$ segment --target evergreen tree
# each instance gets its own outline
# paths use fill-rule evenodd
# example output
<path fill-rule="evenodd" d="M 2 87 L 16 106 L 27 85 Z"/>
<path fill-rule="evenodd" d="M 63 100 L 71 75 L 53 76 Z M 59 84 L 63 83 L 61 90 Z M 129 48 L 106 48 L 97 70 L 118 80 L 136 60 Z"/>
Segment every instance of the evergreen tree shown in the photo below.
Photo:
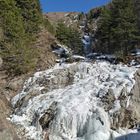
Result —
<path fill-rule="evenodd" d="M 25 32 L 29 34 L 29 35 L 33 35 L 38 32 L 39 28 L 39 26 L 42 20 L 42 16 L 40 6 L 39 0 L 16 0 L 16 5 L 20 10 L 21 14 L 23 18 L 25 30 Z"/>
<path fill-rule="evenodd" d="M 83 12 L 81 12 L 80 14 L 79 12 L 78 19 L 79 21 L 83 20 L 84 16 L 85 16 Z"/>
<path fill-rule="evenodd" d="M 138 20 L 139 24 L 140 24 L 140 1 L 138 0 L 134 0 L 135 8 L 136 14 L 137 12 Z M 140 26 L 140 25 L 139 25 L 139 26 Z"/>
<path fill-rule="evenodd" d="M 137 23 L 139 30 L 140 31 L 140 1 L 138 0 L 134 0 L 135 8 L 135 10 L 137 18 Z M 140 40 L 139 42 L 139 48 L 140 46 Z M 139 31 L 139 35 L 140 33 Z"/>
<path fill-rule="evenodd" d="M 112 0 L 111 4 L 107 7 L 103 8 L 101 18 L 99 24 L 99 28 L 98 37 L 101 46 L 104 45 L 105 45 L 105 50 L 109 50 L 106 52 L 111 52 L 113 53 L 120 52 L 122 56 L 126 56 L 131 49 L 136 45 L 139 39 L 139 33 L 137 21 L 138 17 L 136 16 L 134 2 L 133 0 Z"/>
<path fill-rule="evenodd" d="M 87 18 L 89 22 L 92 22 L 93 19 L 97 19 L 99 17 L 101 13 L 101 8 L 93 8 L 95 9 L 91 9 L 87 14 Z"/>
<path fill-rule="evenodd" d="M 133 0 L 113 0 L 112 3 L 111 14 L 112 12 L 112 18 L 114 22 L 113 28 L 112 29 L 113 41 L 113 46 L 118 47 L 119 47 L 118 50 L 122 50 L 123 54 L 123 56 L 125 56 L 127 55 L 129 50 L 132 49 L 137 42 L 137 41 L 139 38 L 138 32 L 139 32 L 137 25 L 137 17 L 135 12 L 135 8 Z"/>
<path fill-rule="evenodd" d="M 74 54 L 78 54 L 82 55 L 83 53 L 83 44 L 80 37 L 80 33 L 75 29 L 71 29 L 70 31 L 69 38 L 69 42 L 68 46 L 72 49 Z"/>
<path fill-rule="evenodd" d="M 63 23 L 59 23 L 56 30 L 56 36 L 59 41 L 64 44 L 71 48 L 75 54 L 81 54 L 83 51 L 83 47 L 82 42 L 80 38 L 80 34 L 76 29 L 69 27 L 68 27 L 64 24 Z"/>
<path fill-rule="evenodd" d="M 69 28 L 64 24 L 61 22 L 59 23 L 58 23 L 56 31 L 56 36 L 59 41 L 66 45 L 68 45 L 69 41 L 69 37 L 70 33 L 69 35 L 70 31 L 70 28 Z"/>
<path fill-rule="evenodd" d="M 99 36 L 97 36 L 99 40 L 100 46 L 98 52 L 99 50 L 106 53 L 110 53 L 112 52 L 111 43 L 111 38 L 112 40 L 111 35 L 112 22 L 113 22 L 112 20 L 110 8 L 109 10 L 108 8 L 104 6 L 103 8 L 102 6 L 101 13 L 101 18 L 98 24 L 98 30 L 97 35 Z"/>
<path fill-rule="evenodd" d="M 18 74 L 24 73 L 30 70 L 34 67 L 34 52 L 29 45 L 30 43 L 28 39 L 28 36 L 25 31 L 23 19 L 20 9 L 17 7 L 16 6 L 16 1 L 14 0 L 1 0 L 0 3 L 0 27 L 1 31 L 0 44 L 0 54 L 2 57 L 4 61 L 4 65 L 5 71 L 6 69 L 9 74 L 19 75 Z"/>

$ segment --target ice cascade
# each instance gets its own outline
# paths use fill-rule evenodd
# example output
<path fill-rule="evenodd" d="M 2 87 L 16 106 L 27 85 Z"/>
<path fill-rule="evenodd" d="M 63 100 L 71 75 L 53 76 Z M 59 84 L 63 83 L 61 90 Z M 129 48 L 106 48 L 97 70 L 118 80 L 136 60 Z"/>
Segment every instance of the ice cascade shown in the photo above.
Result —
<path fill-rule="evenodd" d="M 12 99 L 12 104 L 15 109 L 15 113 L 11 116 L 10 120 L 16 124 L 23 128 L 25 135 L 28 139 L 41 140 L 49 138 L 49 140 L 111 140 L 113 131 L 111 129 L 111 116 L 114 112 L 118 111 L 121 107 L 119 99 L 121 93 L 125 88 L 125 94 L 129 94 L 135 83 L 134 76 L 136 69 L 133 67 L 129 67 L 121 64 L 115 65 L 111 65 L 110 63 L 104 62 L 86 63 L 88 62 L 77 62 L 79 63 L 65 64 L 58 66 L 56 65 L 54 68 L 44 71 L 36 73 L 25 82 L 24 86 L 22 91 Z M 114 96 L 115 100 L 113 104 L 109 110 L 105 110 L 105 106 L 102 100 L 105 97 L 109 90 L 112 90 L 111 94 Z M 127 102 L 126 107 L 130 104 Z"/>

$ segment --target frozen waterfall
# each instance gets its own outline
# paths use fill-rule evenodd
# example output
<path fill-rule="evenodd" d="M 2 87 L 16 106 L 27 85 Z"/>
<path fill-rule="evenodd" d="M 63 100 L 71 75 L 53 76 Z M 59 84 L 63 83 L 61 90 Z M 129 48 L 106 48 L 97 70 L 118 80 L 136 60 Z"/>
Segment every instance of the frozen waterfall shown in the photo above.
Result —
<path fill-rule="evenodd" d="M 84 52 L 85 56 L 86 56 L 91 53 L 92 53 L 92 47 L 91 49 L 92 43 L 90 35 L 87 35 L 85 34 L 82 39 L 84 50 Z"/>
<path fill-rule="evenodd" d="M 15 109 L 15 113 L 11 116 L 10 120 L 14 123 L 22 127 L 25 135 L 29 139 L 42 140 L 46 137 L 50 140 L 113 140 L 112 136 L 116 137 L 121 135 L 120 133 L 116 132 L 111 129 L 112 118 L 112 114 L 118 111 L 121 107 L 119 96 L 125 88 L 126 99 L 135 84 L 134 76 L 136 69 L 132 67 L 128 67 L 122 64 L 116 65 L 112 65 L 106 62 L 97 62 L 93 63 L 79 62 L 80 63 L 64 64 L 61 66 L 56 65 L 53 69 L 48 70 L 36 73 L 25 82 L 24 86 L 22 91 L 12 99 L 12 104 Z M 112 105 L 103 102 L 104 98 L 110 90 L 114 100 Z M 126 100 L 126 107 L 130 105 Z M 108 107 L 108 110 L 104 109 Z M 116 140 L 122 140 L 121 138 Z"/>

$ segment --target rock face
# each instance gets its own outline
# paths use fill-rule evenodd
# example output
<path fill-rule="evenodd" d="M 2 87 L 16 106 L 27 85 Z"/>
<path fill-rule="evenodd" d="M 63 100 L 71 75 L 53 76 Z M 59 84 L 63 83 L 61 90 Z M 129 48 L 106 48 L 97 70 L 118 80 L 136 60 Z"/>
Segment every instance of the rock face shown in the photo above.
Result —
<path fill-rule="evenodd" d="M 135 117 L 137 118 L 137 122 L 140 123 L 140 71 L 139 69 L 135 75 L 136 82 L 132 91 L 130 92 L 132 93 L 131 106 L 132 109 L 135 113 Z"/>
<path fill-rule="evenodd" d="M 7 100 L 4 96 L 5 95 L 1 95 L 0 98 L 0 140 L 19 140 L 18 136 L 16 134 L 16 130 L 13 125 L 9 122 L 11 121 L 6 120 L 6 117 L 8 117 L 8 115 L 11 109 L 9 106 L 9 104 Z"/>
<path fill-rule="evenodd" d="M 16 92 L 19 92 L 23 85 L 24 78 L 22 77 L 24 76 L 18 77 L 16 77 L 12 79 L 8 78 L 5 72 L 0 70 L 0 140 L 19 140 L 19 139 L 16 133 L 17 131 L 14 125 L 12 125 L 12 124 L 9 120 L 5 119 L 9 117 L 9 116 L 12 112 L 12 108 L 10 103 L 10 99 L 18 93 Z M 21 140 L 23 140 L 22 138 Z"/>
<path fill-rule="evenodd" d="M 135 77 L 136 68 L 132 67 L 128 67 L 120 64 L 118 65 L 112 65 L 106 62 L 95 62 L 94 64 L 90 63 L 82 62 L 77 63 L 69 64 L 64 64 L 61 66 L 56 66 L 52 69 L 45 71 L 35 73 L 34 76 L 29 78 L 25 83 L 22 91 L 12 99 L 12 104 L 15 109 L 14 113 L 10 118 L 12 122 L 19 125 L 19 128 L 23 130 L 23 134 L 26 138 L 30 139 L 41 140 L 45 139 L 54 140 L 113 140 L 117 137 L 124 134 L 131 133 L 126 131 L 130 128 L 134 128 L 134 124 L 138 122 L 138 118 L 135 119 L 135 112 L 131 108 L 131 103 L 136 97 L 131 92 L 133 88 L 133 91 L 136 87 L 132 88 L 135 84 L 134 75 Z"/>
<path fill-rule="evenodd" d="M 52 22 L 52 24 L 56 23 L 55 24 L 59 22 L 60 21 L 64 21 L 64 22 L 67 26 L 71 26 L 76 27 L 76 26 L 78 22 L 78 17 L 79 13 L 77 12 L 50 12 L 44 15 L 44 16 Z"/>
<path fill-rule="evenodd" d="M 4 90 L 2 86 L 2 79 L 0 85 L 0 140 L 19 140 L 18 136 L 17 136 L 15 127 L 13 126 L 11 122 L 6 119 L 9 115 L 10 114 L 12 109 L 10 108 L 10 104 L 6 97 L 7 95 L 6 96 L 4 95 L 8 93 L 4 92 Z"/>
<path fill-rule="evenodd" d="M 121 108 L 117 113 L 116 111 L 113 121 L 113 125 L 111 126 L 115 129 L 118 128 L 119 127 L 133 129 L 135 128 L 139 128 L 140 126 L 139 127 L 140 121 L 140 70 L 138 70 L 135 74 L 135 84 L 129 95 L 129 102 L 130 102 L 128 107 L 127 108 L 123 105 L 126 100 L 127 96 L 125 95 L 121 95 L 122 100 L 122 104 Z M 114 127 L 115 125 L 115 128 Z"/>

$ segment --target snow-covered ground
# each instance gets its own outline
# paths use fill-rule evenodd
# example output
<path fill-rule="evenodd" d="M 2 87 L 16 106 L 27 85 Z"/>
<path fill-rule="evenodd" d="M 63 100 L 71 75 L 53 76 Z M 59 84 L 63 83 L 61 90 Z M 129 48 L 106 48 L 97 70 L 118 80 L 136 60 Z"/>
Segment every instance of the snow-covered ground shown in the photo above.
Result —
<path fill-rule="evenodd" d="M 22 91 L 16 96 L 12 99 L 12 104 L 15 109 L 16 110 L 14 114 L 10 116 L 10 120 L 14 123 L 22 126 L 25 130 L 25 136 L 31 139 L 39 140 L 43 140 L 44 133 L 39 123 L 39 119 L 53 106 L 54 106 L 53 114 L 54 116 L 49 124 L 48 131 L 49 136 L 49 140 L 112 140 L 111 136 L 117 137 L 120 135 L 124 135 L 131 132 L 123 131 L 123 133 L 114 131 L 110 129 L 111 118 L 111 114 L 117 111 L 121 108 L 119 98 L 121 91 L 125 89 L 125 93 L 128 98 L 128 100 L 126 103 L 126 109 L 129 105 L 129 96 L 128 95 L 135 84 L 134 75 L 137 69 L 133 67 L 128 67 L 124 65 L 120 64 L 116 65 L 112 65 L 107 62 L 94 62 L 96 63 L 78 62 L 80 63 L 64 64 L 60 66 L 56 65 L 53 69 L 35 73 L 34 76 L 29 78 L 25 83 Z M 45 86 L 43 83 L 48 80 L 50 85 L 49 89 L 55 85 L 53 83 L 58 84 L 65 80 L 66 76 L 65 73 L 73 75 L 73 80 L 71 84 L 62 87 L 58 85 L 57 88 L 44 92 Z M 107 112 L 104 110 L 104 106 L 101 99 L 107 94 L 110 89 L 112 90 L 112 93 L 115 98 L 114 104 L 111 109 Z M 60 77 L 59 72 L 63 71 L 64 75 Z M 123 140 L 123 138 L 119 139 L 116 140 Z"/>

